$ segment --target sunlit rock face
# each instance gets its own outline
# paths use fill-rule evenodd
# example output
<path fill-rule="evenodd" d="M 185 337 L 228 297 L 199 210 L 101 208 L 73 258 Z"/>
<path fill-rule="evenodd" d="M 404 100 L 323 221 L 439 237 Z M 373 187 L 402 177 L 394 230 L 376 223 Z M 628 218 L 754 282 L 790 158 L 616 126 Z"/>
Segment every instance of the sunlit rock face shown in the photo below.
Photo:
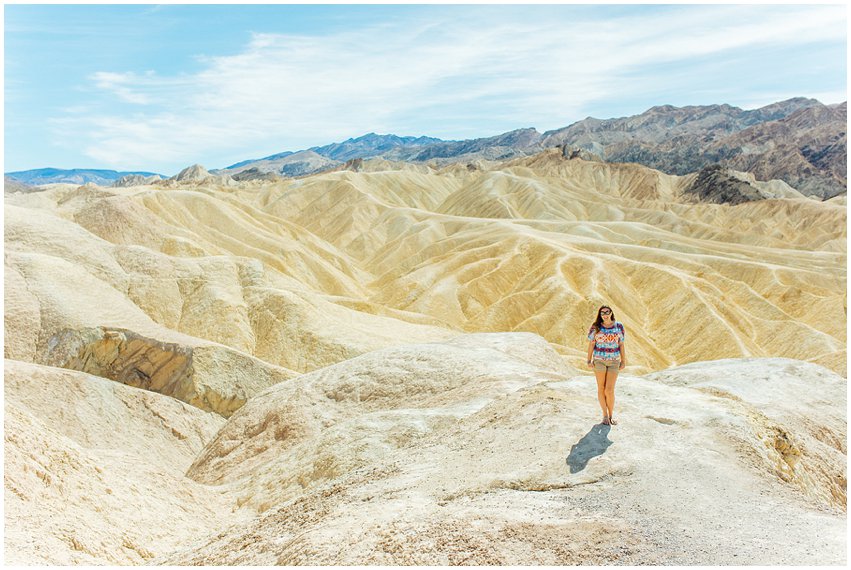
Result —
<path fill-rule="evenodd" d="M 483 159 L 441 168 L 369 159 L 299 180 L 259 177 L 242 181 L 190 167 L 181 178 L 124 187 L 58 184 L 4 194 L 4 288 L 6 560 L 12 563 L 69 564 L 845 564 L 846 452 L 846 207 L 843 197 L 823 202 L 802 196 L 789 185 L 724 169 L 722 179 L 668 175 L 636 164 L 610 164 L 561 148 L 501 163 Z M 617 382 L 616 426 L 602 426 L 595 379 L 584 365 L 589 325 L 604 302 L 626 328 L 628 365 Z M 694 187 L 740 188 L 736 204 L 708 202 Z M 778 549 L 777 536 L 792 537 Z"/>

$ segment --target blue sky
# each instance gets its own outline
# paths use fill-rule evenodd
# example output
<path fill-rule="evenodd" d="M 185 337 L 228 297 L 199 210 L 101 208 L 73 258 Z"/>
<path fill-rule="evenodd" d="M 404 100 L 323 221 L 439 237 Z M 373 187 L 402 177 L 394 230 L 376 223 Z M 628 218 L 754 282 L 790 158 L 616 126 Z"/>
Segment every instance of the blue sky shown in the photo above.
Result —
<path fill-rule="evenodd" d="M 5 172 L 44 167 L 142 170 L 171 175 L 193 162 L 217 169 L 242 160 L 339 141 L 371 132 L 459 139 L 490 136 L 518 128 L 557 129 L 589 116 L 608 118 L 637 114 L 657 104 L 692 105 L 727 103 L 749 109 L 796 96 L 814 97 L 827 104 L 846 101 L 847 12 L 843 5 L 446 5 L 5 5 Z"/>

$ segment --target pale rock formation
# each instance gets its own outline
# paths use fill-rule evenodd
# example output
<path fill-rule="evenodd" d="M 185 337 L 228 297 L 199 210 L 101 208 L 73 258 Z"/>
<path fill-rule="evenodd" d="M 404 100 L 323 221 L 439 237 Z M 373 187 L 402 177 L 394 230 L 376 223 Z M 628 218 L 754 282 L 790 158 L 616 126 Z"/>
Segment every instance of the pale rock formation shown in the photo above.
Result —
<path fill-rule="evenodd" d="M 206 182 L 214 178 L 201 164 L 194 164 L 182 170 L 170 179 L 179 182 Z"/>
<path fill-rule="evenodd" d="M 569 371 L 544 340 L 527 332 L 511 335 L 466 335 L 442 344 L 395 347 L 373 352 L 302 376 L 263 393 L 246 405 L 206 449 L 188 472 L 189 477 L 206 484 L 240 481 L 244 505 L 258 495 L 265 503 L 288 499 L 317 483 L 371 463 L 383 451 L 433 429 L 431 418 L 438 424 L 445 424 L 448 419 L 470 413 L 470 407 L 556 374 L 563 376 Z M 330 447 L 344 446 L 348 439 L 355 453 L 326 455 L 321 469 L 316 469 L 316 453 Z M 382 436 L 381 423 L 393 428 Z M 360 437 L 373 430 L 365 442 Z"/>
<path fill-rule="evenodd" d="M 106 327 L 90 329 L 60 331 L 48 340 L 46 354 L 41 360 L 49 365 L 85 372 L 173 397 L 204 410 L 212 411 L 227 417 L 242 406 L 248 399 L 269 386 L 293 377 L 295 372 L 226 348 L 186 339 L 186 344 L 172 343 L 145 337 L 131 331 Z"/>
<path fill-rule="evenodd" d="M 187 471 L 190 478 L 222 489 L 240 510 L 255 510 L 261 514 L 154 560 L 166 564 L 288 565 L 299 564 L 652 564 L 841 564 L 845 561 L 844 437 L 845 380 L 822 367 L 785 359 L 760 359 L 699 363 L 645 378 L 624 374 L 618 383 L 617 426 L 601 426 L 593 376 L 568 370 L 540 338 L 529 334 L 478 334 L 443 343 L 385 349 L 279 384 L 251 401 L 229 420 Z M 787 537 L 782 548 L 776 548 L 777 535 Z"/>
<path fill-rule="evenodd" d="M 149 185 L 153 184 L 162 180 L 162 177 L 158 175 L 146 176 L 139 174 L 130 174 L 121 177 L 112 184 L 112 187 L 129 187 Z"/>
<path fill-rule="evenodd" d="M 782 180 L 774 179 L 766 181 L 757 180 L 753 174 L 748 172 L 744 172 L 728 169 L 728 172 L 733 176 L 757 188 L 764 197 L 769 199 L 778 198 L 808 199 L 810 200 L 819 201 L 819 198 L 815 196 L 808 196 L 801 193 Z"/>
<path fill-rule="evenodd" d="M 767 466 L 782 480 L 793 484 L 816 502 L 846 508 L 846 427 L 847 419 L 842 407 L 847 401 L 847 385 L 823 367 L 790 359 L 732 359 L 690 364 L 647 375 L 645 380 L 662 382 L 667 385 L 688 387 L 728 400 L 731 407 L 739 406 L 741 415 L 751 430 L 729 430 L 727 435 L 738 444 L 752 449 L 757 453 L 752 459 L 759 469 Z"/>
<path fill-rule="evenodd" d="M 210 531 L 227 511 L 225 499 L 216 489 L 196 484 L 182 476 L 192 459 L 224 423 L 220 415 L 204 412 L 169 397 L 78 372 L 10 360 L 4 360 L 4 458 L 5 564 L 69 565 L 142 564 Z"/>
<path fill-rule="evenodd" d="M 221 173 L 213 174 L 209 172 L 202 166 L 198 164 L 194 164 L 182 170 L 176 175 L 162 182 L 165 187 L 182 187 L 188 184 L 203 184 L 224 187 L 231 187 L 237 185 L 238 181 L 234 180 L 228 173 Z"/>

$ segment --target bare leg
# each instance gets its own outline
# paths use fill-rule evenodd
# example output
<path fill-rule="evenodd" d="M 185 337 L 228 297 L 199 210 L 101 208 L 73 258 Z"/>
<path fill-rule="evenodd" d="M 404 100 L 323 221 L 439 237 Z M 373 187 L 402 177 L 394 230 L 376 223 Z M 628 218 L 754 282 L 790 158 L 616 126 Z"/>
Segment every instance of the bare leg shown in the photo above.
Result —
<path fill-rule="evenodd" d="M 613 419 L 612 420 L 615 402 L 615 396 L 614 394 L 616 381 L 618 376 L 618 371 L 609 371 L 605 372 L 604 389 L 604 394 L 606 410 L 610 423 L 614 424 L 616 423 Z"/>
<path fill-rule="evenodd" d="M 595 374 L 597 382 L 598 392 L 598 398 L 603 414 L 604 418 L 602 423 L 608 425 L 608 413 L 604 389 L 606 380 L 606 371 L 595 371 Z"/>

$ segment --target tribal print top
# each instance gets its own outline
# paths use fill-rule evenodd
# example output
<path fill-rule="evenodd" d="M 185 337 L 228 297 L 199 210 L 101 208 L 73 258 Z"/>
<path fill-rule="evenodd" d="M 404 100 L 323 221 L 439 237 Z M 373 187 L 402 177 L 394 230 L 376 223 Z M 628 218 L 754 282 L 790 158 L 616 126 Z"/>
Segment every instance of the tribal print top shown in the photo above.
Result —
<path fill-rule="evenodd" d="M 593 359 L 611 360 L 620 360 L 621 356 L 619 344 L 625 340 L 625 331 L 622 323 L 616 321 L 612 327 L 608 328 L 601 325 L 600 330 L 595 333 L 593 327 L 589 329 L 588 340 L 595 340 L 595 345 L 593 355 Z"/>

